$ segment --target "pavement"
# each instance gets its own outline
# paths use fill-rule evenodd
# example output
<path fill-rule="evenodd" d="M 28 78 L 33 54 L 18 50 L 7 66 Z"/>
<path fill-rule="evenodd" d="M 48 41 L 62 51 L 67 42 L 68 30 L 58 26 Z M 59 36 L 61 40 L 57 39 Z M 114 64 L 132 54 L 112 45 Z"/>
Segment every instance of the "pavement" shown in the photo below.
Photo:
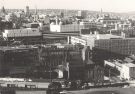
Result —
<path fill-rule="evenodd" d="M 116 87 L 112 88 L 105 88 L 93 89 L 85 90 L 71 91 L 67 91 L 67 94 L 135 94 L 135 88 L 123 88 Z"/>

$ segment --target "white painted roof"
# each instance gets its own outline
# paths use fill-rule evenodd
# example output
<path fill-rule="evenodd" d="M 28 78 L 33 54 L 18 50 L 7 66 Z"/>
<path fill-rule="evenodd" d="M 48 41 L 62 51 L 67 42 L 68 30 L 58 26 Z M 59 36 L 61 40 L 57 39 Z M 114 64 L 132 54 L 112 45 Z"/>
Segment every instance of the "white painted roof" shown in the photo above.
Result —
<path fill-rule="evenodd" d="M 135 64 L 131 63 L 126 63 L 128 64 L 124 64 L 125 66 L 130 67 L 135 67 Z"/>

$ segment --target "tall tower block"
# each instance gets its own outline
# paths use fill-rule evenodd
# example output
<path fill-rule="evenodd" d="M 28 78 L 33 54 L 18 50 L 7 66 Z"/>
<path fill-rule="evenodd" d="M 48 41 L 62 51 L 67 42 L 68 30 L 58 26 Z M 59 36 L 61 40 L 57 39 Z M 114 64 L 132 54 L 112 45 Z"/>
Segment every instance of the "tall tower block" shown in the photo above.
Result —
<path fill-rule="evenodd" d="M 30 14 L 29 6 L 26 6 L 25 11 L 26 16 L 28 17 Z"/>

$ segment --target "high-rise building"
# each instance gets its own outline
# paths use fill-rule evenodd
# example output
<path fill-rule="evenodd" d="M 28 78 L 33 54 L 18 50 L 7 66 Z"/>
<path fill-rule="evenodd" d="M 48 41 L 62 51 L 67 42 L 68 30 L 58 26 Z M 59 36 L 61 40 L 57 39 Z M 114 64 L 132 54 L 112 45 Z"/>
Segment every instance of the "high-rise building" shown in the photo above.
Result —
<path fill-rule="evenodd" d="M 28 17 L 30 14 L 29 6 L 26 6 L 25 11 L 26 16 Z"/>

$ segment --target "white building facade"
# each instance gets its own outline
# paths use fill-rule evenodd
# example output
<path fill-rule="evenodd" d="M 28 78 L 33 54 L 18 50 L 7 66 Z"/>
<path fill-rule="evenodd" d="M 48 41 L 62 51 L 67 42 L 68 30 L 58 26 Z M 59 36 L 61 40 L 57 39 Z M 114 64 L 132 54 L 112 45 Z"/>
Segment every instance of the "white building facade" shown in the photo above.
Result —
<path fill-rule="evenodd" d="M 124 79 L 129 80 L 135 79 L 135 64 L 131 63 L 127 63 L 129 64 L 124 64 L 123 63 L 121 72 L 120 77 Z"/>
<path fill-rule="evenodd" d="M 59 25 L 55 24 L 57 25 L 54 24 L 50 24 L 50 31 L 53 32 L 73 32 L 80 31 L 80 25 L 78 24 L 73 24 L 61 25 L 57 24 Z"/>

